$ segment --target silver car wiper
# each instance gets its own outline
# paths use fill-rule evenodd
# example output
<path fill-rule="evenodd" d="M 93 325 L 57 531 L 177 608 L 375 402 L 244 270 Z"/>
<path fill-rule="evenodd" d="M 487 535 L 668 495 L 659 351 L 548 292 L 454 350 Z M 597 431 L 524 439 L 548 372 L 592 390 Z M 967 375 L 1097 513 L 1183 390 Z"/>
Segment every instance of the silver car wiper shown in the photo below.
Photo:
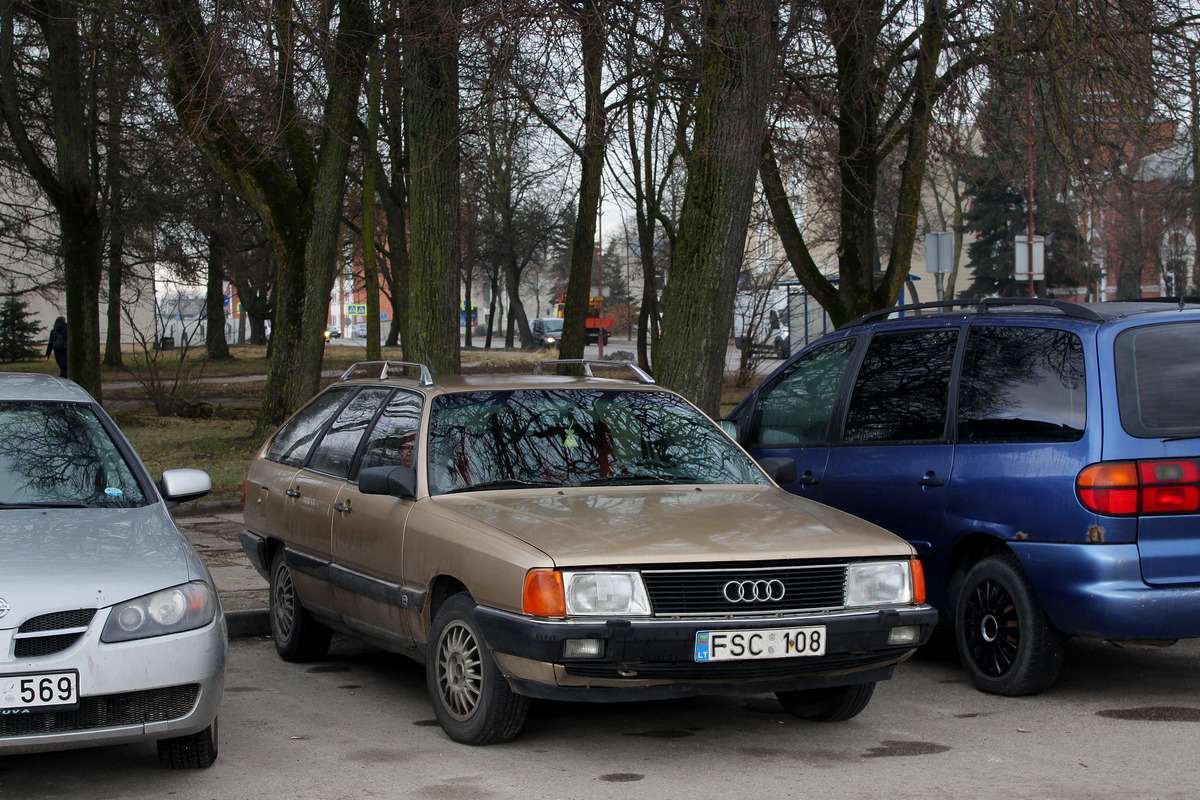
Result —
<path fill-rule="evenodd" d="M 661 484 L 682 483 L 695 483 L 700 482 L 692 475 L 667 475 L 655 473 L 630 473 L 590 479 L 577 484 L 581 486 L 620 485 L 645 483 L 649 482 Z"/>
<path fill-rule="evenodd" d="M 20 502 L 16 503 L 4 502 L 0 502 L 0 509 L 31 509 L 54 508 L 90 508 L 91 506 L 87 503 L 79 501 L 54 501 L 50 502 Z"/>
<path fill-rule="evenodd" d="M 474 484 L 464 487 L 453 489 L 442 494 L 448 494 L 491 489 L 530 488 L 550 488 L 562 486 L 560 482 L 540 482 L 508 478 Z"/>

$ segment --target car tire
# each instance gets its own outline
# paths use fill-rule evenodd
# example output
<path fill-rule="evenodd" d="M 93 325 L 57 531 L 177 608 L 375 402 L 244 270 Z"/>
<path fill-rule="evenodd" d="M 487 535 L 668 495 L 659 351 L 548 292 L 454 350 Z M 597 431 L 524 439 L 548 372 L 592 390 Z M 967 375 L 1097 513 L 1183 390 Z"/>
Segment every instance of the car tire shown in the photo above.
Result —
<path fill-rule="evenodd" d="M 802 719 L 819 722 L 839 722 L 846 721 L 856 716 L 865 709 L 873 695 L 876 684 L 871 682 L 839 687 L 792 691 L 776 692 L 777 699 L 789 714 Z"/>
<path fill-rule="evenodd" d="M 289 662 L 305 662 L 319 659 L 325 656 L 330 646 L 332 631 L 314 619 L 304 608 L 296 592 L 290 569 L 285 560 L 283 550 L 280 549 L 273 560 L 270 574 L 269 603 L 270 626 L 275 647 L 280 657 Z"/>
<path fill-rule="evenodd" d="M 1054 683 L 1063 663 L 1065 638 L 1050 622 L 1016 556 L 1006 554 L 986 557 L 971 567 L 964 580 L 956 602 L 955 631 L 959 656 L 973 684 L 981 691 L 1006 696 L 1021 696 L 1039 693 Z"/>
<path fill-rule="evenodd" d="M 471 745 L 484 745 L 508 742 L 519 734 L 527 719 L 530 703 L 529 698 L 514 693 L 492 657 L 482 636 L 474 615 L 475 604 L 468 594 L 460 593 L 449 598 L 438 611 L 431 626 L 426 664 L 427 686 L 436 717 L 446 734 L 455 741 Z"/>
<path fill-rule="evenodd" d="M 174 769 L 187 769 L 208 768 L 214 763 L 218 755 L 217 734 L 217 721 L 214 717 L 213 722 L 202 731 L 189 735 L 159 740 L 157 742 L 158 757 L 161 765 Z"/>

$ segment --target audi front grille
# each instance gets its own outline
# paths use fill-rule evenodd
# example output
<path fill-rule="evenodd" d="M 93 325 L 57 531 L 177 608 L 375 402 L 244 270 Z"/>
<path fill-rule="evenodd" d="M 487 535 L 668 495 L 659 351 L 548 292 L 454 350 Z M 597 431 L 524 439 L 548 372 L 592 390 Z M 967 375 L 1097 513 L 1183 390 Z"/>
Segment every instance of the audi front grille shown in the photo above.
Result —
<path fill-rule="evenodd" d="M 642 569 L 642 573 L 655 616 L 742 616 L 834 610 L 844 607 L 846 565 L 841 562 L 808 565 L 754 566 L 711 568 Z"/>

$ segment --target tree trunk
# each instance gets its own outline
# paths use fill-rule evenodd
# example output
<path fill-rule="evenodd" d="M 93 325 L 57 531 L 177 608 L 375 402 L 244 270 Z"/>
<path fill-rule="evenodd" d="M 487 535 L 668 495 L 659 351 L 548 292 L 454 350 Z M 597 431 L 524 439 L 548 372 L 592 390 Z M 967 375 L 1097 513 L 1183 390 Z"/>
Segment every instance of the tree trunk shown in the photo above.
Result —
<path fill-rule="evenodd" d="M 687 167 L 687 182 L 670 279 L 671 302 L 667 305 L 660 351 L 656 354 L 655 379 L 682 393 L 712 416 L 718 413 L 738 275 L 742 264 L 757 167 L 765 130 L 765 113 L 774 83 L 777 55 L 774 2 L 755 0 L 738 4 L 708 0 L 701 5 L 705 31 L 693 146 Z"/>
<path fill-rule="evenodd" d="M 459 166 L 460 138 L 458 64 L 461 10 L 456 0 L 419 0 L 408 7 L 410 30 L 404 44 L 407 66 L 405 107 L 410 174 L 410 206 L 411 312 L 415 341 L 405 343 L 405 357 L 426 363 L 438 372 L 454 374 L 460 371 L 459 309 L 460 213 Z"/>
<path fill-rule="evenodd" d="M 124 273 L 123 260 L 125 234 L 123 225 L 119 218 L 119 214 L 114 213 L 111 218 L 108 251 L 108 284 L 107 329 L 103 363 L 107 367 L 119 367 L 123 365 L 121 339 L 122 323 L 121 319 L 123 307 L 122 298 L 122 289 Z"/>
<path fill-rule="evenodd" d="M 578 205 L 570 252 L 571 256 L 565 302 L 563 332 L 559 350 L 560 357 L 566 359 L 583 358 L 586 341 L 586 321 L 590 313 L 590 293 L 597 224 L 604 164 L 606 120 L 602 88 L 602 74 L 606 43 L 603 19 L 598 0 L 582 0 L 572 11 L 580 27 L 582 55 L 582 74 L 585 96 L 584 125 L 584 143 L 580 149 L 580 177 Z"/>

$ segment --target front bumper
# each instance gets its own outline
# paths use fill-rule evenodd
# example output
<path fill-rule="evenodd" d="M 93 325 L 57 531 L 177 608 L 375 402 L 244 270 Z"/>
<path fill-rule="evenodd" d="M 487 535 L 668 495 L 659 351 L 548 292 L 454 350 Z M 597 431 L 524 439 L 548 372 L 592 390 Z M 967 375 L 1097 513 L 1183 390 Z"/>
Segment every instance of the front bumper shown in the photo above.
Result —
<path fill-rule="evenodd" d="M 593 701 L 643 700 L 713 694 L 755 694 L 873 682 L 890 678 L 895 665 L 910 656 L 920 644 L 927 642 L 938 616 L 934 608 L 925 605 L 900 608 L 749 618 L 547 620 L 481 607 L 475 611 L 486 642 L 515 691 L 523 695 L 556 700 Z M 696 662 L 694 656 L 696 633 L 704 631 L 748 631 L 825 625 L 826 649 L 824 656 L 709 662 Z M 563 658 L 563 643 L 569 639 L 599 639 L 605 643 L 602 658 Z M 891 629 L 910 625 L 919 629 L 918 642 L 898 646 L 887 644 Z"/>
<path fill-rule="evenodd" d="M 223 614 L 202 629 L 121 643 L 101 643 L 99 637 L 108 613 L 98 613 L 86 634 L 72 646 L 51 656 L 18 660 L 13 659 L 12 630 L 0 631 L 0 676 L 73 670 L 79 670 L 79 709 L 67 711 L 0 713 L 0 754 L 33 752 L 164 739 L 196 733 L 208 727 L 216 717 L 222 699 L 228 640 Z"/>
<path fill-rule="evenodd" d="M 1200 585 L 1150 586 L 1143 580 L 1139 550 L 1137 544 L 1064 544 L 1025 542 L 1010 542 L 1052 623 L 1062 632 L 1071 635 L 1117 640 L 1163 640 L 1200 637 Z"/>

